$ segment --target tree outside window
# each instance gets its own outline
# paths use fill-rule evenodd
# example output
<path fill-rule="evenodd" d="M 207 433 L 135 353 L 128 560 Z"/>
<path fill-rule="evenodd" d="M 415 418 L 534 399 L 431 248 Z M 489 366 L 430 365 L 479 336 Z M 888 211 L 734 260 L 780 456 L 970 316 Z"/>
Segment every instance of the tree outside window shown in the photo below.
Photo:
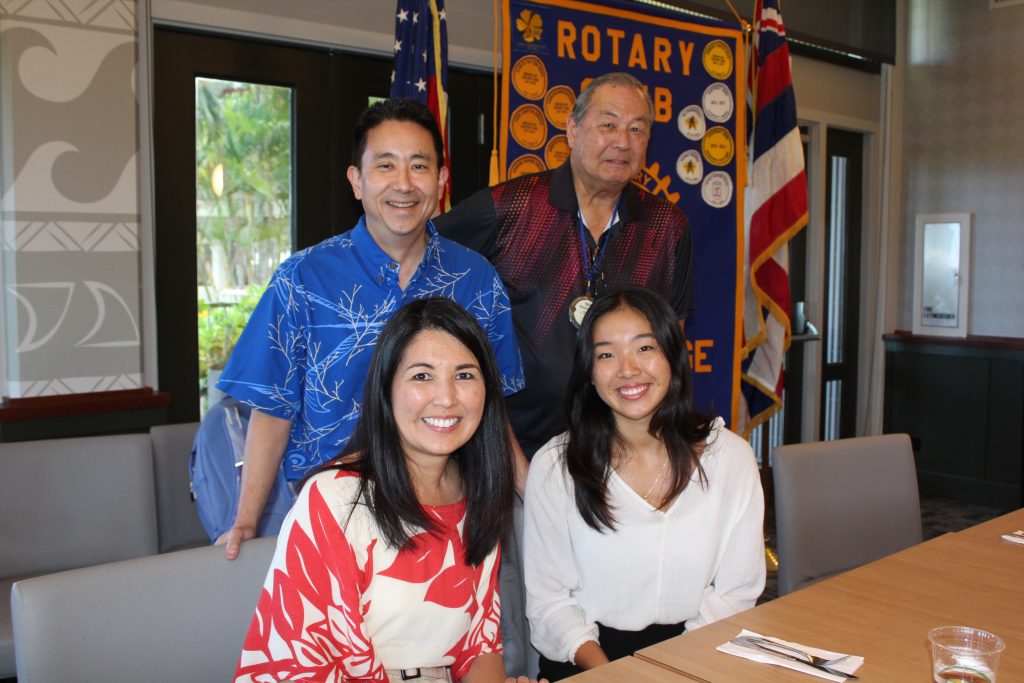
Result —
<path fill-rule="evenodd" d="M 202 78 L 196 79 L 196 202 L 199 329 L 200 389 L 206 412 L 208 375 L 223 368 L 238 337 L 274 270 L 292 250 L 292 92 L 288 88 Z"/>

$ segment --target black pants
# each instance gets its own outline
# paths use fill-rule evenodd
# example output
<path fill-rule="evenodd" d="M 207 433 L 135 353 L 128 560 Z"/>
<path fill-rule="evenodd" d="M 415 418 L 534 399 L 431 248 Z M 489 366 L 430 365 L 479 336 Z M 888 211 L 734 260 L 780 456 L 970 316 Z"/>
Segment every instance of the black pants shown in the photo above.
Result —
<path fill-rule="evenodd" d="M 640 631 L 624 631 L 605 626 L 599 623 L 599 643 L 605 653 L 611 661 L 632 655 L 637 651 L 676 636 L 683 633 L 685 622 L 672 625 L 653 624 Z M 540 661 L 540 670 L 539 677 L 548 679 L 552 683 L 580 673 L 584 671 L 570 662 L 556 662 L 541 656 Z"/>

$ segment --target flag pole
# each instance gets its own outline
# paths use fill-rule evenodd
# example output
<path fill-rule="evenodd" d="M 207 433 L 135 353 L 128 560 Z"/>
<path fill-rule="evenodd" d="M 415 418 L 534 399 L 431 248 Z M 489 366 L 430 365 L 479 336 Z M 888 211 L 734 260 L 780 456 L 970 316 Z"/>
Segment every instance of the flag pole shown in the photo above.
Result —
<path fill-rule="evenodd" d="M 500 11 L 499 0 L 494 0 L 493 7 L 493 79 L 492 136 L 492 148 L 489 173 L 489 186 L 497 185 L 500 179 L 499 168 L 498 139 L 498 95 L 499 91 L 498 84 L 498 52 L 500 23 L 499 18 Z"/>
<path fill-rule="evenodd" d="M 750 135 L 745 137 L 746 148 L 744 155 L 748 168 L 746 182 L 748 189 L 753 181 L 753 137 L 758 106 L 756 102 L 757 82 L 756 56 L 753 50 L 753 25 L 741 17 L 730 0 L 725 0 L 743 30 L 743 46 L 748 65 L 747 76 L 747 93 L 750 98 Z M 764 554 L 767 576 L 778 576 L 779 560 L 776 548 L 770 543 L 769 526 L 769 515 L 765 515 L 763 528 Z M 761 475 L 762 487 L 770 489 L 766 497 L 766 513 L 771 509 L 771 517 L 774 518 L 774 488 L 766 476 L 770 470 L 768 458 L 762 451 Z M 752 272 L 747 277 L 754 277 Z M 745 237 L 749 241 L 749 234 Z"/>
<path fill-rule="evenodd" d="M 731 0 L 724 0 L 733 14 L 739 24 L 743 30 L 745 35 L 751 31 L 752 27 L 750 22 L 744 19 L 736 9 Z"/>

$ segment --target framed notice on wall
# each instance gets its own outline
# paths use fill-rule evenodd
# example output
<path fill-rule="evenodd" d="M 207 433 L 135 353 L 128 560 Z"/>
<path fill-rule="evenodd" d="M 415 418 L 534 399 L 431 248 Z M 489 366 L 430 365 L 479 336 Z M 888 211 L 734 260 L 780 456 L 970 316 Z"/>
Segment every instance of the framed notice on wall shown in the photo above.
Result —
<path fill-rule="evenodd" d="M 918 214 L 916 218 L 913 323 L 913 334 L 937 336 L 967 337 L 968 327 L 970 276 L 971 213 L 952 214 Z"/>

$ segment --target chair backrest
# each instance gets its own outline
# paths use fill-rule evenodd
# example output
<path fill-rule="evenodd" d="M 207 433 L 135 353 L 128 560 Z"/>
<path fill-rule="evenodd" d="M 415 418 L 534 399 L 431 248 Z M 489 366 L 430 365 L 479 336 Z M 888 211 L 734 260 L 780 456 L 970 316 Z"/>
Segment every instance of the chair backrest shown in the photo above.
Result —
<path fill-rule="evenodd" d="M 180 424 L 155 426 L 150 429 L 153 454 L 160 553 L 209 544 L 209 539 L 200 522 L 196 506 L 190 495 L 188 470 L 193 441 L 199 426 L 198 422 Z"/>
<path fill-rule="evenodd" d="M 914 458 L 909 437 L 905 434 L 889 435 L 780 446 L 774 450 L 772 461 L 778 553 L 779 557 L 778 592 L 782 595 L 829 576 L 870 562 L 920 542 L 922 535 L 919 499 Z"/>
<path fill-rule="evenodd" d="M 153 469 L 149 434 L 130 434 L 0 444 L 0 549 L 0 578 L 24 576 L 137 557 L 156 552 L 156 516 Z"/>
<path fill-rule="evenodd" d="M 230 681 L 275 548 L 276 538 L 266 537 L 245 542 L 236 561 L 225 560 L 222 546 L 203 547 L 42 576 L 15 583 L 11 593 L 18 683 L 47 683 L 53 681 L 146 681 L 150 683 L 192 681 Z"/>

